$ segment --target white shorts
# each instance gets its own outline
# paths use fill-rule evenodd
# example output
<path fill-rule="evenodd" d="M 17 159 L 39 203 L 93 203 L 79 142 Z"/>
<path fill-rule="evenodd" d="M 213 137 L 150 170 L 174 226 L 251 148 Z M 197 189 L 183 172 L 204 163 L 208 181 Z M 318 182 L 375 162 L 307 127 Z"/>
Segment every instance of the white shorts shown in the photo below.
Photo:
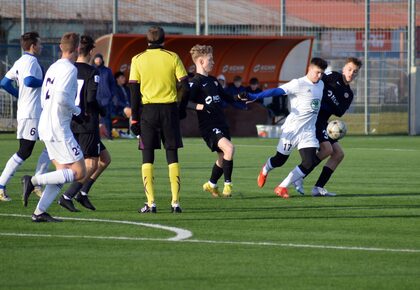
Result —
<path fill-rule="evenodd" d="M 319 148 L 319 142 L 316 137 L 316 131 L 299 131 L 297 132 L 283 132 L 280 137 L 277 149 L 278 152 L 284 155 L 290 155 L 294 148 L 298 147 L 298 150 L 304 148 Z"/>
<path fill-rule="evenodd" d="M 79 145 L 73 136 L 63 141 L 44 141 L 45 145 L 47 149 L 50 160 L 54 160 L 61 164 L 70 164 L 83 159 L 83 153 Z"/>
<path fill-rule="evenodd" d="M 17 123 L 17 139 L 23 139 L 32 141 L 36 141 L 38 138 L 38 127 L 39 119 L 19 119 Z"/>

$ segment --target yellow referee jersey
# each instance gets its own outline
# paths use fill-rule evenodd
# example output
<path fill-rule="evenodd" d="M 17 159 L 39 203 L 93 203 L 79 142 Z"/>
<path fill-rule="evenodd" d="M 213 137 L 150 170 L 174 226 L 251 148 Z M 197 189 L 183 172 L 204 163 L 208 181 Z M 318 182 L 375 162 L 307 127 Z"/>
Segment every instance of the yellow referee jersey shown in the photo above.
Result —
<path fill-rule="evenodd" d="M 176 81 L 188 76 L 183 64 L 179 57 L 176 53 L 160 48 L 150 48 L 145 51 L 133 57 L 131 63 L 129 82 L 140 82 L 140 89 L 142 96 L 142 104 L 163 104 L 172 103 L 177 101 L 177 96 Z"/>

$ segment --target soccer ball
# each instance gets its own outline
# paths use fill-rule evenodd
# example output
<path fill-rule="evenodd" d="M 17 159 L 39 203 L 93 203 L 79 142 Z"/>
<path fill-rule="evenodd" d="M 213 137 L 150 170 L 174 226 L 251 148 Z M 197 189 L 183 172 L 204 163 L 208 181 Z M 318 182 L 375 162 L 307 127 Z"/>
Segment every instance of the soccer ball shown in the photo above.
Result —
<path fill-rule="evenodd" d="M 334 140 L 338 140 L 344 137 L 347 131 L 347 127 L 345 123 L 343 121 L 339 120 L 333 120 L 329 122 L 327 128 L 327 133 L 330 138 Z"/>

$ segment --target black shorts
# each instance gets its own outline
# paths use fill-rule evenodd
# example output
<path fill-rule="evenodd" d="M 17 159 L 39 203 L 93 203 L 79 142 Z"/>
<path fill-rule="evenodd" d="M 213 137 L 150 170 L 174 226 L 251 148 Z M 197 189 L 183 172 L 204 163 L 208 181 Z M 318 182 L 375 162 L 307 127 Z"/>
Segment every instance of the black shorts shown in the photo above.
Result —
<path fill-rule="evenodd" d="M 183 147 L 180 129 L 180 126 L 177 103 L 172 103 L 170 104 L 147 104 L 143 106 L 143 110 L 141 116 L 141 136 L 144 148 L 142 149 L 161 149 L 161 141 L 163 144 L 165 149 L 174 150 Z"/>
<path fill-rule="evenodd" d="M 332 139 L 328 136 L 327 132 L 327 128 L 328 124 L 327 122 L 323 123 L 316 123 L 316 138 L 318 139 L 319 143 L 328 142 L 329 142 L 332 144 L 333 144 L 339 141 L 337 140 Z"/>
<path fill-rule="evenodd" d="M 78 142 L 83 153 L 85 158 L 88 158 L 99 157 L 100 151 L 101 151 L 100 142 L 101 144 L 100 138 L 98 133 L 74 133 L 74 136 L 77 141 Z"/>
<path fill-rule="evenodd" d="M 218 146 L 218 141 L 224 137 L 228 139 L 229 140 L 231 139 L 229 129 L 226 127 L 220 127 L 218 128 L 214 128 L 202 131 L 202 136 L 207 145 L 211 150 L 213 152 L 215 151 L 219 152 L 223 152 L 222 151 Z"/>

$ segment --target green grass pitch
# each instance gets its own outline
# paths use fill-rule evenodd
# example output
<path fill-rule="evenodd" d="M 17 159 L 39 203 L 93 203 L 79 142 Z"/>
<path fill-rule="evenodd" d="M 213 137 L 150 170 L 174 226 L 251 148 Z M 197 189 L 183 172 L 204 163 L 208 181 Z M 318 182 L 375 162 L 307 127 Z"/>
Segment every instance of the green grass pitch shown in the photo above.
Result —
<path fill-rule="evenodd" d="M 141 215 L 136 212 L 145 199 L 140 179 L 140 156 L 135 140 L 117 140 L 104 142 L 113 157 L 110 167 L 92 188 L 90 196 L 98 211 L 92 213 L 78 206 L 83 212 L 71 214 L 54 203 L 48 211 L 54 216 L 76 218 L 55 224 L 33 224 L 30 218 L 38 199 L 31 195 L 28 209 L 22 206 L 20 178 L 25 174 L 32 174 L 43 143 L 37 143 L 33 154 L 10 181 L 7 189 L 12 202 L 0 204 L 0 289 L 243 289 L 420 289 L 420 184 L 419 180 L 420 138 L 400 136 L 368 137 L 348 136 L 341 141 L 347 156 L 326 187 L 339 195 L 334 198 L 314 198 L 309 195 L 300 196 L 291 188 L 291 199 L 284 200 L 275 196 L 272 190 L 300 160 L 296 150 L 285 166 L 271 172 L 266 185 L 262 190 L 256 186 L 256 178 L 261 166 L 275 151 L 277 139 L 233 138 L 236 148 L 233 177 L 234 197 L 227 199 L 215 199 L 201 189 L 202 183 L 208 179 L 215 155 L 209 151 L 202 140 L 197 138 L 186 138 L 180 156 L 182 182 L 181 205 L 185 213 L 175 215 L 170 213 L 170 199 L 168 173 L 163 151 L 157 151 L 155 166 L 156 199 L 159 212 L 155 215 Z M 0 169 L 17 149 L 16 135 L 4 134 L 0 136 Z M 180 241 L 169 240 L 177 234 L 166 229 L 154 228 L 142 224 L 156 224 L 190 231 L 194 236 Z M 309 193 L 320 172 L 321 166 L 305 179 L 305 190 Z M 111 223 L 104 220 L 126 221 L 135 223 Z"/>

